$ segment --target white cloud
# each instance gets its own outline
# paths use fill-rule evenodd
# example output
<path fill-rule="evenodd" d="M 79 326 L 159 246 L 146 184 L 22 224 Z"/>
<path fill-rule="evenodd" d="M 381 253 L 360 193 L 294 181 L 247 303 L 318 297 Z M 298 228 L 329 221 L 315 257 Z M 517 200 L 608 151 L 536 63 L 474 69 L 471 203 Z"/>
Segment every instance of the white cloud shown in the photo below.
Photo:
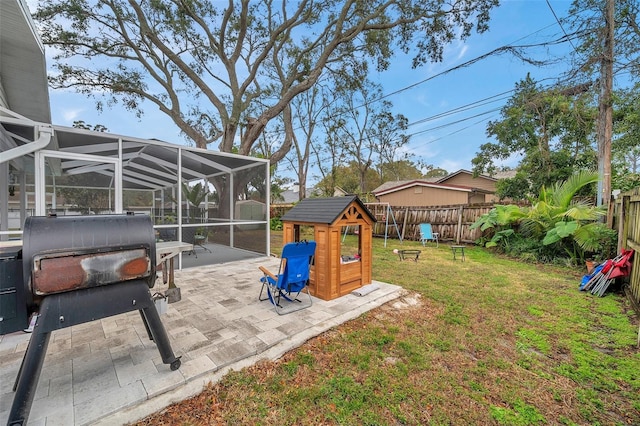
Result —
<path fill-rule="evenodd" d="M 70 125 L 71 124 L 79 118 L 80 116 L 84 111 L 84 109 L 66 109 L 62 111 L 62 116 L 65 122 Z"/>
<path fill-rule="evenodd" d="M 464 57 L 469 48 L 467 44 L 463 44 L 460 46 L 458 46 L 458 52 L 456 60 L 460 60 Z"/>
<path fill-rule="evenodd" d="M 441 168 L 451 173 L 468 167 L 469 161 L 453 160 L 446 159 L 436 166 L 440 168 Z"/>

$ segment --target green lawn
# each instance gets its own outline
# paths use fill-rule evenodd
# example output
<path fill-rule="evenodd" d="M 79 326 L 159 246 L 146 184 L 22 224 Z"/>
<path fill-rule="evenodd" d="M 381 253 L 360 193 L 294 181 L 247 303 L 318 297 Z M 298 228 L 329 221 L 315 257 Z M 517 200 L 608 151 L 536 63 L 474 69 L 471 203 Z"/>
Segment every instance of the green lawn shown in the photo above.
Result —
<path fill-rule="evenodd" d="M 482 248 L 467 247 L 466 262 L 454 261 L 448 244 L 422 246 L 415 242 L 389 240 L 385 249 L 382 239 L 374 239 L 373 279 L 398 284 L 409 291 L 399 304 L 390 303 L 319 336 L 275 362 L 267 362 L 230 374 L 195 398 L 172 407 L 163 414 L 146 420 L 150 424 L 320 424 L 545 425 L 549 424 L 588 425 L 640 424 L 640 352 L 636 346 L 638 320 L 620 294 L 610 293 L 601 299 L 577 290 L 582 271 L 522 263 L 494 255 Z M 419 261 L 400 261 L 393 248 L 422 249 Z"/>

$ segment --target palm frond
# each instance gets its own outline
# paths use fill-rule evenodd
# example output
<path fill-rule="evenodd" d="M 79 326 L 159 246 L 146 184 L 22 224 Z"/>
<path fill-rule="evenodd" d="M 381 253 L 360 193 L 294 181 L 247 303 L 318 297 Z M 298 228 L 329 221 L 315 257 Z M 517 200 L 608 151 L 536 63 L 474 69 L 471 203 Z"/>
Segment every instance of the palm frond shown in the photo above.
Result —
<path fill-rule="evenodd" d="M 582 221 L 596 221 L 597 219 L 606 215 L 606 212 L 601 208 L 594 208 L 590 203 L 582 202 L 576 202 L 568 209 L 562 214 L 562 218 L 568 218 L 573 220 Z"/>
<path fill-rule="evenodd" d="M 577 229 L 573 236 L 576 243 L 586 252 L 596 252 L 602 249 L 602 234 L 606 229 L 605 224 L 593 222 L 582 226 Z"/>
<path fill-rule="evenodd" d="M 598 181 L 598 175 L 596 172 L 585 170 L 580 170 L 558 185 L 554 189 L 552 196 L 553 204 L 563 209 L 568 209 L 573 198 L 579 190 L 585 186 Z"/>

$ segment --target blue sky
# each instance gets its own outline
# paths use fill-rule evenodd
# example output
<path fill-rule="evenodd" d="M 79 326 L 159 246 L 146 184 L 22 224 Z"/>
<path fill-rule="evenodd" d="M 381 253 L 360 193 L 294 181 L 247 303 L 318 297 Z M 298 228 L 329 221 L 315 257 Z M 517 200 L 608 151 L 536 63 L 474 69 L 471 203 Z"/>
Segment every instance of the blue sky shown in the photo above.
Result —
<path fill-rule="evenodd" d="M 503 0 L 501 6 L 493 12 L 489 32 L 473 36 L 467 40 L 447 47 L 444 62 L 413 70 L 406 64 L 398 66 L 387 75 L 381 75 L 379 81 L 384 84 L 386 93 L 392 93 L 416 82 L 431 79 L 407 90 L 389 97 L 397 111 L 407 116 L 410 123 L 428 120 L 410 126 L 409 133 L 413 135 L 408 145 L 409 151 L 426 162 L 451 172 L 461 169 L 471 169 L 471 161 L 481 145 L 489 140 L 486 134 L 487 121 L 500 119 L 499 108 L 505 104 L 516 82 L 526 77 L 528 72 L 536 80 L 544 80 L 542 84 L 552 84 L 569 65 L 564 62 L 545 68 L 537 68 L 524 63 L 510 54 L 492 56 L 443 75 L 439 74 L 486 54 L 501 46 L 512 45 L 534 44 L 558 38 L 562 35 L 562 31 L 545 0 Z M 534 58 L 541 59 L 560 56 L 572 46 L 563 45 L 548 49 L 536 49 L 528 51 Z M 548 1 L 559 19 L 568 15 L 570 0 Z M 441 118 L 431 118 L 486 99 L 482 104 Z M 517 164 L 517 157 L 503 164 L 512 166 Z"/>
<path fill-rule="evenodd" d="M 560 37 L 562 32 L 546 0 L 503 0 L 501 5 L 493 11 L 489 33 L 475 35 L 463 42 L 456 42 L 446 48 L 443 62 L 412 69 L 409 57 L 398 56 L 389 70 L 372 77 L 383 86 L 385 95 L 401 91 L 387 97 L 394 105 L 394 113 L 402 113 L 413 123 L 424 121 L 409 128 L 411 136 L 407 149 L 418 159 L 451 172 L 471 168 L 471 160 L 482 144 L 488 141 L 485 130 L 487 121 L 499 119 L 499 111 L 489 112 L 504 105 L 507 94 L 497 98 L 492 97 L 513 89 L 516 82 L 525 77 L 528 71 L 536 80 L 549 79 L 544 83 L 551 84 L 569 65 L 561 64 L 542 69 L 532 67 L 507 54 L 484 59 L 469 66 L 441 75 L 445 71 L 485 54 L 501 46 L 512 44 L 534 44 Z M 53 124 L 71 126 L 76 119 L 87 123 L 104 125 L 113 133 L 144 138 L 156 138 L 180 144 L 187 144 L 171 120 L 152 106 L 146 108 L 144 116 L 139 119 L 118 105 L 101 113 L 96 111 L 94 100 L 72 92 L 50 91 L 50 98 Z M 560 55 L 572 46 L 559 46 L 549 50 L 539 49 L 530 53 L 538 59 Z M 558 18 L 567 16 L 571 0 L 548 0 Z M 488 98 L 493 98 L 484 105 L 435 119 L 433 117 Z M 31 11 L 35 10 L 34 1 L 29 0 Z M 504 164 L 515 165 L 518 159 L 514 159 Z M 49 66 L 54 62 L 48 58 Z"/>

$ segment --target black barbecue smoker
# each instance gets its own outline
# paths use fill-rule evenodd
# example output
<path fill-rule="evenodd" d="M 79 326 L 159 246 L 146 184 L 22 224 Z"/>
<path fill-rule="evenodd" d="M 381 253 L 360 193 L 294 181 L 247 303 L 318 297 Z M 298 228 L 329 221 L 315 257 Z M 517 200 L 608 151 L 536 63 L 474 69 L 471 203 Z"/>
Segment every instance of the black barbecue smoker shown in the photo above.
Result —
<path fill-rule="evenodd" d="M 28 217 L 25 222 L 22 248 L 10 247 L 0 250 L 0 335 L 26 329 L 30 315 L 38 316 L 14 386 L 15 393 L 7 425 L 25 425 L 27 421 L 39 379 L 51 333 L 55 330 L 135 310 L 139 311 L 150 339 L 156 343 L 163 362 L 176 371 L 182 362 L 174 354 L 150 293 L 156 279 L 156 254 L 154 230 L 149 216 L 128 214 L 113 215 Z"/>

